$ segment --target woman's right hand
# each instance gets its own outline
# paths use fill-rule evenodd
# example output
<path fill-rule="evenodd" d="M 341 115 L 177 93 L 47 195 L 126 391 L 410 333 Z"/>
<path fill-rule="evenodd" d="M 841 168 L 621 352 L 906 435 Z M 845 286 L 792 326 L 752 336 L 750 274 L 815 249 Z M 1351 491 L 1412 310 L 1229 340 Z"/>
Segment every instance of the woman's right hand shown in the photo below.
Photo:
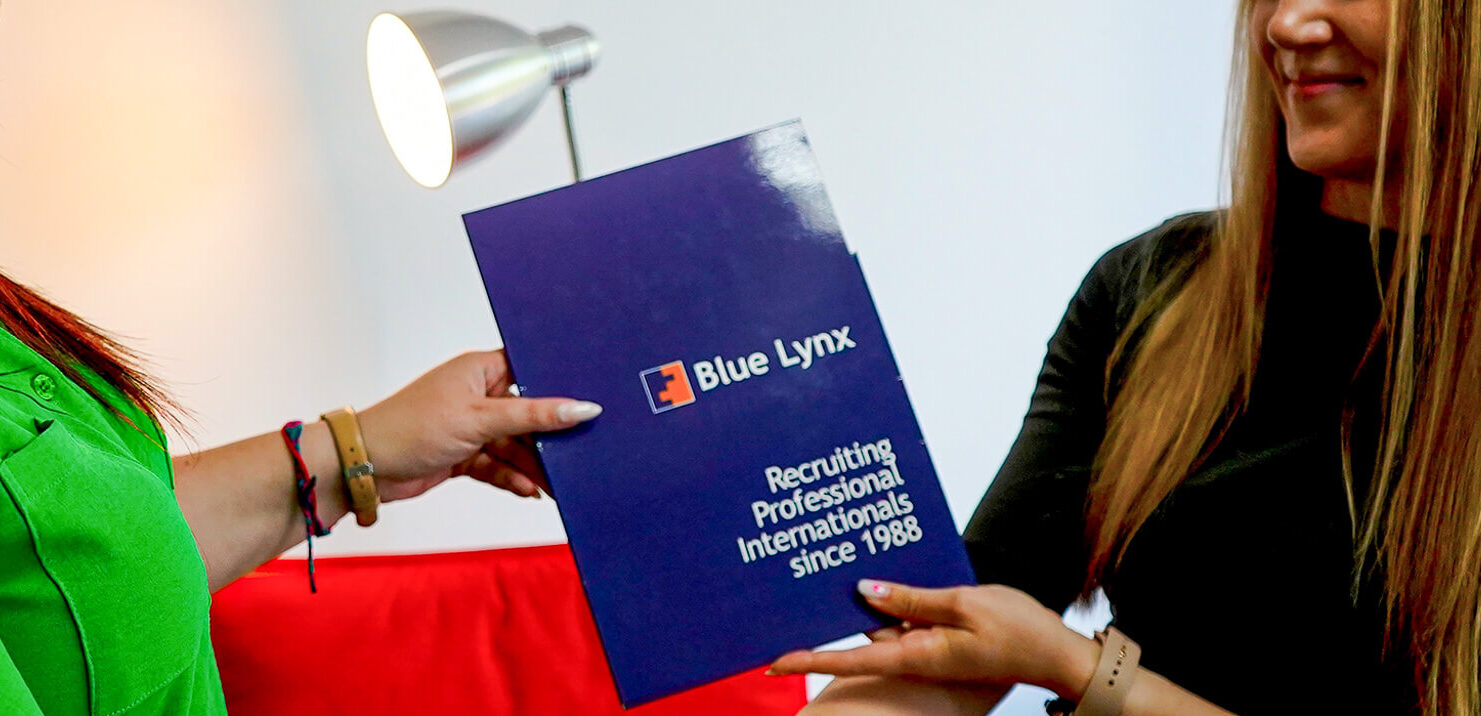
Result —
<path fill-rule="evenodd" d="M 565 398 L 520 398 L 509 395 L 511 378 L 503 350 L 465 353 L 429 371 L 398 392 L 359 414 L 368 452 L 376 468 L 376 481 L 383 502 L 418 496 L 452 476 L 466 475 L 525 497 L 537 497 L 544 480 L 530 434 L 568 429 L 600 415 L 599 404 Z"/>
<path fill-rule="evenodd" d="M 900 714 L 982 714 L 980 707 L 997 702 L 997 691 L 1018 683 L 1035 684 L 1078 702 L 1088 686 L 1100 656 L 1101 646 L 1064 626 L 1059 616 L 1022 591 L 999 585 L 927 589 L 864 580 L 859 587 L 872 607 L 909 621 L 910 628 L 878 631 L 874 643 L 849 651 L 791 653 L 775 661 L 771 671 L 778 674 L 817 672 L 858 677 L 843 680 L 836 697 L 826 691 L 806 714 L 875 714 L 893 716 Z M 1228 712 L 1142 667 L 1136 671 L 1122 713 L 1132 715 L 1229 716 Z"/>
<path fill-rule="evenodd" d="M 968 682 L 1005 686 L 1023 682 L 1042 686 L 1069 698 L 1078 698 L 1089 681 L 1100 651 L 1095 642 L 1065 627 L 1059 616 L 1022 591 L 999 585 L 930 589 L 865 580 L 858 586 L 870 605 L 882 612 L 907 620 L 911 628 L 877 631 L 871 644 L 847 651 L 795 652 L 781 657 L 771 666 L 774 673 L 825 673 L 843 676 L 915 677 L 948 682 Z"/>

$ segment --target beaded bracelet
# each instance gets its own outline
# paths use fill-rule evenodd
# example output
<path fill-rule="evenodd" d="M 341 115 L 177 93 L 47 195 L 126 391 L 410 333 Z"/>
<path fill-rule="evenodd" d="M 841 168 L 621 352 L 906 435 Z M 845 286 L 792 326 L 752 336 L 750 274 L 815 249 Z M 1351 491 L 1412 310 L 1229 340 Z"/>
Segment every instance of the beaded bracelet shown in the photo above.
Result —
<path fill-rule="evenodd" d="M 308 553 L 307 568 L 311 593 L 317 592 L 314 570 L 313 545 L 313 538 L 330 535 L 330 530 L 323 525 L 318 515 L 315 489 L 317 478 L 310 475 L 305 461 L 301 453 L 300 443 L 303 427 L 302 421 L 291 421 L 283 426 L 281 434 L 292 458 L 295 477 L 297 502 L 304 520 Z"/>

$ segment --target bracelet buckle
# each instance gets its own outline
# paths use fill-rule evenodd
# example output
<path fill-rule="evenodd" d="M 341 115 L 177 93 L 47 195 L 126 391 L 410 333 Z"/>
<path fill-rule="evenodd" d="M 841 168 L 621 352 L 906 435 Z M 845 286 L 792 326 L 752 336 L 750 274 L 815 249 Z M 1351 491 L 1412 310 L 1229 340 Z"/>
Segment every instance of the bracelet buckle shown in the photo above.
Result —
<path fill-rule="evenodd" d="M 373 464 L 367 461 L 358 463 L 348 466 L 343 469 L 343 476 L 347 479 L 352 479 L 365 476 L 374 476 L 374 470 Z"/>

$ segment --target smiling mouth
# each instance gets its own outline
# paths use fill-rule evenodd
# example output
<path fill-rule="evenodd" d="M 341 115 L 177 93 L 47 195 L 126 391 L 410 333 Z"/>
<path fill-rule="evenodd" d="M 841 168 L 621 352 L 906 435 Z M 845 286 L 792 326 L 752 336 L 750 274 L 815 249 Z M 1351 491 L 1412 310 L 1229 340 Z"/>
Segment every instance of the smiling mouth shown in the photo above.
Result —
<path fill-rule="evenodd" d="M 1289 86 L 1295 94 L 1302 97 L 1310 98 L 1324 95 L 1348 89 L 1360 88 L 1366 85 L 1366 81 L 1361 77 L 1355 76 L 1328 75 L 1313 75 L 1298 77 L 1287 82 Z"/>

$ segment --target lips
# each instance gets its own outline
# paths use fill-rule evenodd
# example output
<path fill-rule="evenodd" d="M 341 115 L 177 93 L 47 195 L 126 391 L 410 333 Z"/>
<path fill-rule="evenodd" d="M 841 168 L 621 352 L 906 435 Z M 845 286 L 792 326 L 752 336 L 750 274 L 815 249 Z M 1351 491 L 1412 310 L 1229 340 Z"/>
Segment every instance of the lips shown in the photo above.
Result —
<path fill-rule="evenodd" d="M 1362 84 L 1365 80 L 1361 75 L 1339 74 L 1304 74 L 1296 77 L 1290 81 L 1297 86 L 1319 84 Z"/>
<path fill-rule="evenodd" d="M 1309 98 L 1347 89 L 1360 87 L 1366 84 L 1366 80 L 1360 75 L 1329 73 L 1307 73 L 1298 75 L 1288 81 L 1290 88 L 1298 95 Z"/>

